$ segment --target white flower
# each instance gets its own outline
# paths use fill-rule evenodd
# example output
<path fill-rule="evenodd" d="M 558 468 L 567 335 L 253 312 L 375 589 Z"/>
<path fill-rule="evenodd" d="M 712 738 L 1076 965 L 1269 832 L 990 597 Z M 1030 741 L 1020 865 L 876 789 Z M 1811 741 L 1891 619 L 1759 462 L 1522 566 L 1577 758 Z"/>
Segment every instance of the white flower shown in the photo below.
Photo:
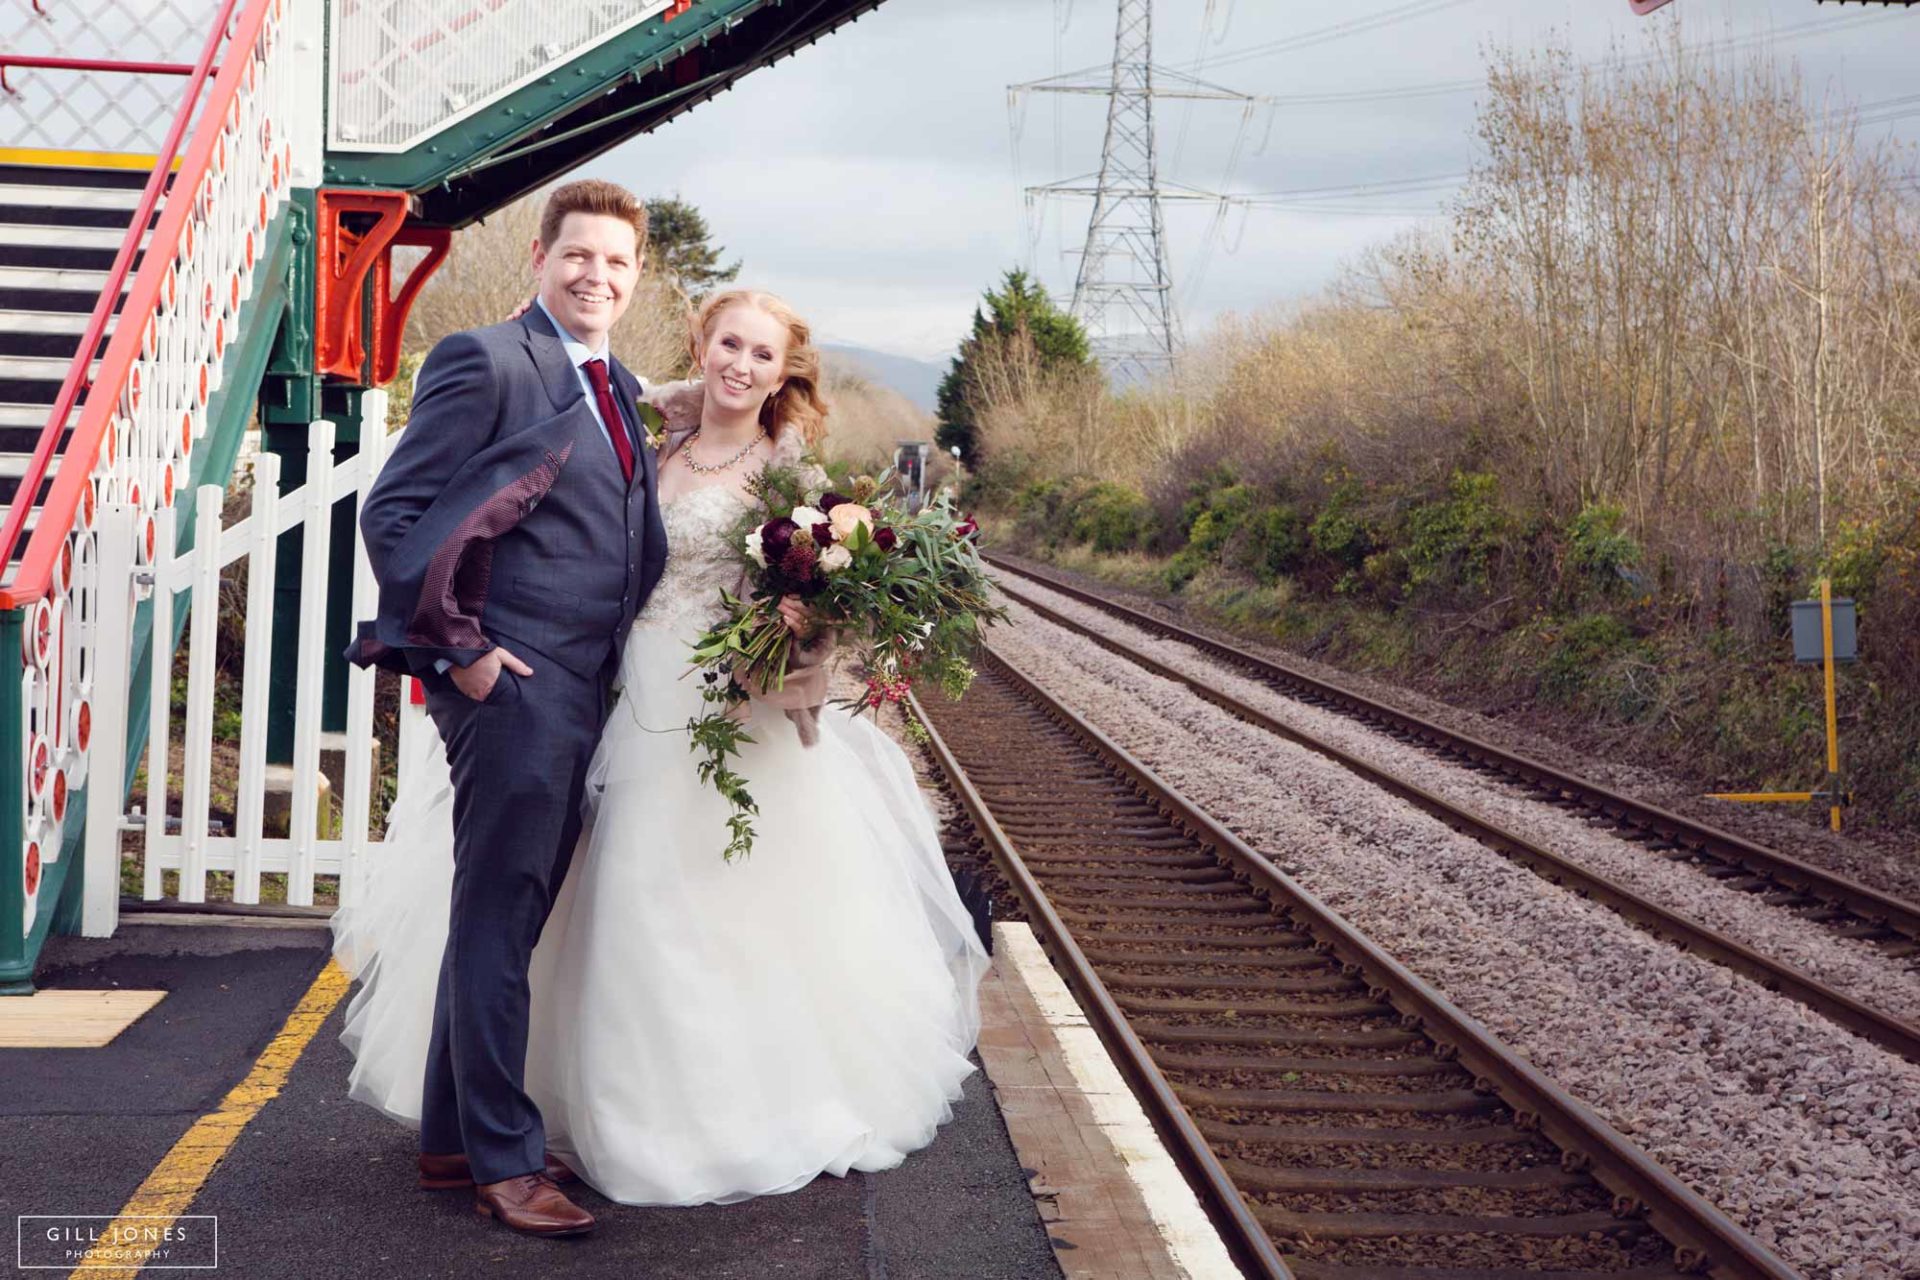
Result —
<path fill-rule="evenodd" d="M 745 549 L 748 555 L 758 567 L 765 568 L 767 564 L 765 553 L 762 543 L 762 528 L 756 528 L 747 535 L 745 542 Z"/>
<path fill-rule="evenodd" d="M 818 510 L 808 506 L 800 506 L 793 509 L 791 517 L 800 528 L 810 531 L 815 524 L 827 522 L 827 516 Z"/>
<path fill-rule="evenodd" d="M 822 569 L 828 572 L 836 572 L 847 567 L 851 563 L 852 553 L 844 546 L 836 544 L 828 547 L 820 553 L 819 562 Z"/>

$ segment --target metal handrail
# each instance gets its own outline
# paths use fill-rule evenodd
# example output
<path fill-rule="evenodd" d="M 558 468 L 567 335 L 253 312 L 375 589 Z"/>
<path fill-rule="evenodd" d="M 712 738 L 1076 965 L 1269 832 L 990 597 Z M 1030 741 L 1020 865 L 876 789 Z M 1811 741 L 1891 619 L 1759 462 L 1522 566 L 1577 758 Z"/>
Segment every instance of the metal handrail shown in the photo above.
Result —
<path fill-rule="evenodd" d="M 18 93 L 6 80 L 6 70 L 11 67 L 88 71 L 121 72 L 135 74 L 191 75 L 196 70 L 192 64 L 156 62 L 74 58 L 48 55 L 21 55 L 0 53 L 0 90 L 10 94 Z"/>
<path fill-rule="evenodd" d="M 231 40 L 235 48 L 251 50 L 273 0 L 248 0 L 235 24 L 234 12 L 241 0 L 222 0 L 217 20 L 209 34 L 102 291 L 0 532 L 0 566 L 10 563 L 68 419 L 83 388 L 90 393 L 55 481 L 13 581 L 0 588 L 0 609 L 18 609 L 38 601 L 50 591 L 55 566 L 138 349 L 145 318 L 151 314 L 173 262 L 194 200 L 170 198 L 152 235 L 96 379 L 89 381 L 87 372 L 173 168 L 173 164 L 221 46 Z M 206 180 L 228 108 L 238 91 L 250 57 L 234 57 L 218 68 L 206 107 L 174 183 L 175 194 L 196 192 Z M 84 457 L 86 466 L 73 466 L 72 459 Z"/>

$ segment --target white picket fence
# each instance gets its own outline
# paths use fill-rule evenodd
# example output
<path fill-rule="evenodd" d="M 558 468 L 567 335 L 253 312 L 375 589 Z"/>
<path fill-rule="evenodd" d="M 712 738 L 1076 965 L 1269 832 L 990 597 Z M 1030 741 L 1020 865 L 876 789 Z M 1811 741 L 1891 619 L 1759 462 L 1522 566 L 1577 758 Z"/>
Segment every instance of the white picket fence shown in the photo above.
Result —
<path fill-rule="evenodd" d="M 106 937 L 117 922 L 120 876 L 120 831 L 132 826 L 144 832 L 143 899 L 163 897 L 163 872 L 178 872 L 177 901 L 206 902 L 210 872 L 231 873 L 233 903 L 259 904 L 263 873 L 285 873 L 288 905 L 313 905 L 316 877 L 338 876 L 340 904 L 352 903 L 380 846 L 372 837 L 375 673 L 349 668 L 345 760 L 337 829 L 321 835 L 322 657 L 346 648 L 351 636 L 326 634 L 330 534 L 336 501 L 368 490 L 393 444 L 385 429 L 387 393 L 373 389 L 363 397 L 359 453 L 343 464 L 334 463 L 335 424 L 322 420 L 310 424 L 306 483 L 290 494 L 279 494 L 280 458 L 268 452 L 255 458 L 252 512 L 230 528 L 221 528 L 223 492 L 210 484 L 197 492 L 193 549 L 177 554 L 173 509 L 155 512 L 138 528 L 131 508 L 109 508 L 102 513 L 102 584 L 114 582 L 113 565 L 127 565 L 128 591 L 104 590 L 98 621 L 104 637 L 127 634 L 127 644 L 101 644 L 100 653 L 117 656 L 121 670 L 99 672 L 100 688 L 130 688 L 131 624 L 136 601 L 151 598 L 154 643 L 146 780 L 142 817 L 120 822 L 88 820 L 83 932 Z M 267 716 L 277 541 L 297 528 L 303 541 L 290 816 L 287 836 L 265 836 Z M 244 559 L 248 569 L 234 829 L 216 834 L 211 823 L 215 709 L 215 654 L 223 569 Z M 166 787 L 173 725 L 172 686 L 176 593 L 187 593 L 189 648 L 179 829 L 168 829 Z M 93 776 L 105 783 L 123 776 L 126 704 L 120 701 L 115 725 L 102 715 L 96 731 Z M 356 529 L 351 611 L 356 620 L 373 617 L 378 591 Z M 402 697 L 400 759 L 407 760 L 427 727 L 422 710 Z"/>

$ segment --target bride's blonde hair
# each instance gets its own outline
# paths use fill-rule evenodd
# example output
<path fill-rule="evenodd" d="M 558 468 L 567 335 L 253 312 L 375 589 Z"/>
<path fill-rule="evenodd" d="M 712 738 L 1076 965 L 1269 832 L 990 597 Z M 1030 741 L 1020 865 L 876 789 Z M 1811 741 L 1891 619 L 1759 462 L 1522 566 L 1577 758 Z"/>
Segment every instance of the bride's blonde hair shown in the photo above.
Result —
<path fill-rule="evenodd" d="M 811 343 L 811 327 L 778 295 L 751 289 L 730 289 L 713 294 L 704 300 L 691 320 L 690 349 L 696 370 L 701 367 L 703 354 L 719 314 L 733 305 L 748 305 L 764 312 L 787 329 L 788 342 L 780 390 L 769 396 L 760 410 L 759 422 L 776 441 L 786 429 L 798 429 L 807 446 L 816 446 L 825 435 L 825 419 L 831 408 L 821 390 L 822 374 L 819 352 Z"/>

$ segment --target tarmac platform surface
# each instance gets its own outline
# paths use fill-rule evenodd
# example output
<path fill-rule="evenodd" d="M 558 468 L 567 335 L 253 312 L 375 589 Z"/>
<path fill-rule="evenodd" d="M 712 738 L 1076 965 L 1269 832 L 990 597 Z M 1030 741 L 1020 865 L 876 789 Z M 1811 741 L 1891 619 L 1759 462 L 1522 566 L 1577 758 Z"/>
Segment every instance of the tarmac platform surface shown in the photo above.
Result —
<path fill-rule="evenodd" d="M 424 1280 L 500 1276 L 657 1280 L 785 1277 L 827 1280 L 1049 1280 L 1063 1274 L 1014 1148 L 989 1079 L 978 1071 L 935 1142 L 894 1171 L 819 1178 L 797 1192 L 726 1206 L 663 1210 L 612 1204 L 582 1186 L 572 1189 L 600 1221 L 593 1235 L 568 1241 L 526 1238 L 476 1216 L 467 1191 L 422 1192 L 414 1184 L 415 1134 L 344 1096 L 350 1057 L 338 1040 L 345 1003 L 342 999 L 294 1062 L 283 1086 L 255 1114 L 199 1188 L 186 1213 L 218 1215 L 219 1275 L 255 1280 Z M 36 981 L 44 989 L 165 988 L 169 995 L 109 1045 L 93 1049 L 0 1049 L 0 1219 L 12 1227 L 20 1214 L 116 1215 L 186 1132 L 247 1076 L 327 962 L 330 934 L 324 927 L 178 917 L 179 923 L 124 923 L 112 939 L 50 939 Z"/>

